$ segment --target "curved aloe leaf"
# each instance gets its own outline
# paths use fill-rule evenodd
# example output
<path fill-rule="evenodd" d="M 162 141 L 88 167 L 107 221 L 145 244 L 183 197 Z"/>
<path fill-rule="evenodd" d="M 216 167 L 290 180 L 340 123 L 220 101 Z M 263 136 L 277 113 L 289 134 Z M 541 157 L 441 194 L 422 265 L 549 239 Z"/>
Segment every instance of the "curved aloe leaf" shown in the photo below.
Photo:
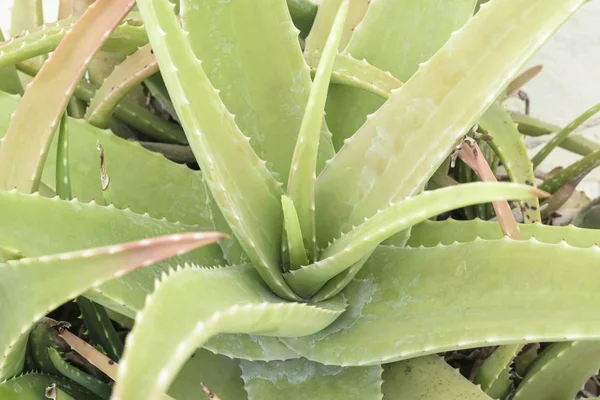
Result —
<path fill-rule="evenodd" d="M 569 400 L 575 398 L 578 392 L 590 378 L 597 373 L 600 366 L 600 341 L 576 341 L 575 342 L 555 343 L 546 348 L 535 361 L 518 387 L 514 395 L 513 400 L 537 399 L 558 400 Z"/>
<path fill-rule="evenodd" d="M 248 396 L 248 400 L 273 400 L 286 399 L 290 400 L 333 399 L 358 400 L 381 400 L 382 369 L 380 366 L 360 367 L 350 367 L 328 366 L 302 359 L 266 362 L 254 361 L 241 361 L 242 376 Z"/>
<path fill-rule="evenodd" d="M 57 47 L 51 59 L 45 63 L 38 75 L 34 78 L 14 114 L 0 149 L 0 189 L 8 190 L 16 188 L 20 191 L 30 193 L 37 190 L 48 151 L 56 126 L 77 83 L 82 76 L 93 55 L 134 4 L 135 0 L 99 0 L 85 12 Z M 31 118 L 30 112 L 36 112 L 36 118 Z M 78 45 L 85 42 L 85 46 Z"/>
<path fill-rule="evenodd" d="M 281 198 L 284 216 L 285 230 L 285 236 L 287 239 L 287 247 L 289 252 L 290 262 L 290 269 L 294 270 L 299 268 L 304 265 L 308 265 L 309 261 L 306 255 L 306 251 L 302 237 L 301 227 L 300 224 L 294 203 L 285 195 Z"/>
<path fill-rule="evenodd" d="M 539 186 L 541 189 L 550 193 L 554 193 L 570 182 L 577 179 L 580 175 L 588 172 L 588 170 L 595 168 L 600 164 L 600 150 L 590 154 L 575 162 L 568 167 L 562 170 L 546 180 Z"/>
<path fill-rule="evenodd" d="M 504 397 L 508 392 L 511 382 L 509 371 L 514 359 L 523 348 L 522 344 L 515 344 L 513 345 L 507 345 L 498 347 L 483 363 L 480 368 L 475 377 L 474 382 L 480 386 L 482 390 L 495 399 Z"/>
<path fill-rule="evenodd" d="M 501 92 L 510 79 L 535 50 L 582 4 L 585 0 L 539 0 L 523 3 L 518 0 L 507 0 L 488 4 L 462 28 L 428 61 L 422 65 L 412 78 L 393 94 L 383 107 L 373 114 L 329 164 L 317 179 L 317 237 L 321 246 L 351 226 L 374 214 L 377 209 L 398 198 L 418 192 L 452 150 L 456 142 Z M 377 3 L 372 6 L 361 27 L 365 24 Z M 397 175 L 407 177 L 397 184 Z M 507 35 L 496 35 L 500 30 Z M 463 102 L 469 98 L 468 106 Z"/>
<path fill-rule="evenodd" d="M 323 50 L 337 14 L 342 4 L 343 0 L 326 0 L 321 2 L 312 29 L 306 39 L 304 51 L 306 55 L 314 54 L 319 55 Z M 338 47 L 339 51 L 345 48 L 349 41 L 355 28 L 363 18 L 367 10 L 370 1 L 366 0 L 350 0 L 348 16 L 343 27 L 342 36 Z"/>
<path fill-rule="evenodd" d="M 531 160 L 533 164 L 534 168 L 540 165 L 542 161 L 574 131 L 586 121 L 600 111 L 600 103 L 587 110 L 566 126 L 561 130 L 547 143 L 544 146 Z"/>
<path fill-rule="evenodd" d="M 383 365 L 383 400 L 409 399 L 414 400 L 491 400 L 487 395 L 461 375 L 438 356 L 433 355 L 412 359 L 390 364 Z"/>
<path fill-rule="evenodd" d="M 400 81 L 405 82 L 413 75 L 421 62 L 425 61 L 435 53 L 450 36 L 451 32 L 461 27 L 472 15 L 474 0 L 460 0 L 451 2 L 435 0 L 422 0 L 417 2 L 409 0 L 380 0 L 369 5 L 369 9 L 363 20 L 356 28 L 344 53 L 358 59 L 365 59 L 372 65 L 384 71 L 388 71 Z M 351 137 L 365 122 L 368 115 L 374 112 L 385 102 L 381 99 L 353 88 L 335 87 L 330 90 L 327 112 L 327 121 L 334 136 L 334 144 L 337 150 L 342 147 L 344 139 Z"/>
<path fill-rule="evenodd" d="M 79 297 L 76 301 L 80 311 L 85 326 L 87 331 L 87 334 L 91 341 L 101 346 L 106 353 L 108 357 L 117 362 L 121 356 L 124 347 L 121 339 L 118 335 L 111 321 L 105 308 L 83 297 Z"/>
<path fill-rule="evenodd" d="M 172 137 L 182 137 L 183 131 L 179 125 L 163 119 L 159 117 L 147 108 L 141 106 L 134 101 L 128 98 L 124 98 L 115 108 L 114 115 L 120 120 L 125 122 L 148 136 L 162 140 L 170 141 Z M 82 80 L 78 82 L 74 92 L 75 97 L 79 100 L 89 102 L 93 97 L 96 90 L 96 86 L 88 82 Z M 34 76 L 40 71 L 29 63 L 19 63 L 17 66 L 19 70 L 29 75 Z"/>
<path fill-rule="evenodd" d="M 161 237 L 118 245 L 36 258 L 27 258 L 0 265 L 0 283 L 4 300 L 0 305 L 3 309 L 4 321 L 0 335 L 0 347 L 3 353 L 3 357 L 0 363 L 0 377 L 4 379 L 20 372 L 16 368 L 24 354 L 11 350 L 15 348 L 20 349 L 19 342 L 26 340 L 29 329 L 46 313 L 92 288 L 98 287 L 105 282 L 131 272 L 136 269 L 220 240 L 224 236 L 214 233 L 188 233 Z M 24 286 L 35 292 L 36 296 L 23 297 L 19 295 Z M 11 314 L 10 309 L 18 306 L 21 312 Z"/>
<path fill-rule="evenodd" d="M 56 349 L 52 348 L 48 348 L 47 351 L 51 361 L 57 370 L 64 376 L 72 380 L 96 395 L 102 398 L 107 398 L 110 396 L 111 388 L 106 384 L 98 379 L 91 376 L 83 372 L 64 361 Z"/>
<path fill-rule="evenodd" d="M 13 6 L 10 14 L 11 16 L 11 25 L 10 23 L 11 36 L 15 37 L 23 33 L 35 29 L 44 24 L 44 17 L 43 13 L 42 0 L 18 0 L 12 2 Z M 47 57 L 44 55 L 41 57 L 37 58 L 34 62 L 39 65 L 43 64 Z"/>
<path fill-rule="evenodd" d="M 279 296 L 289 299 L 298 299 L 283 278 L 279 266 L 283 220 L 280 201 L 281 188 L 269 173 L 264 162 L 256 154 L 234 121 L 234 117 L 226 108 L 203 70 L 201 61 L 197 59 L 173 11 L 172 6 L 167 0 L 150 0 L 137 3 L 149 31 L 150 40 L 175 107 L 180 118 L 191 146 L 202 170 L 206 181 L 216 202 L 240 244 L 263 278 Z"/>
<path fill-rule="evenodd" d="M 285 277 L 289 284 L 300 295 L 310 297 L 329 280 L 355 263 L 370 252 L 379 244 L 396 233 L 442 212 L 474 204 L 498 200 L 508 200 L 529 197 L 536 192 L 530 186 L 502 183 L 471 183 L 426 192 L 391 205 L 338 239 L 323 251 L 321 255 L 321 260 L 311 265 L 288 273 Z"/>
<path fill-rule="evenodd" d="M 495 345 L 546 341 L 591 340 L 600 338 L 600 326 L 585 313 L 600 300 L 595 285 L 595 276 L 600 274 L 596 266 L 600 259 L 600 250 L 595 246 L 591 248 L 575 248 L 565 244 L 558 246 L 534 241 L 501 240 L 481 241 L 419 249 L 379 247 L 343 293 L 350 305 L 345 313 L 327 328 L 314 335 L 300 338 L 281 338 L 285 343 L 304 357 L 321 363 L 341 365 L 372 365 L 452 350 Z M 508 325 L 497 321 L 512 321 Z M 525 301 L 527 308 L 520 307 Z"/>
<path fill-rule="evenodd" d="M 494 102 L 477 122 L 492 138 L 489 144 L 497 155 L 499 156 L 512 182 L 534 185 L 535 181 L 532 165 L 521 135 L 517 129 L 509 114 L 500 103 Z M 532 197 L 520 203 L 523 219 L 527 223 L 536 223 L 541 222 L 541 217 L 539 207 L 539 202 L 537 197 Z"/>
<path fill-rule="evenodd" d="M 365 90 L 386 99 L 390 96 L 392 91 L 403 84 L 390 73 L 379 69 L 371 65 L 364 59 L 360 61 L 347 54 L 338 54 L 335 60 L 331 77 L 331 83 L 336 83 L 358 88 Z M 317 67 L 320 59 L 320 53 L 318 54 L 308 54 L 304 56 L 311 69 L 311 73 L 315 73 Z"/>
<path fill-rule="evenodd" d="M 501 239 L 504 235 L 497 223 L 479 220 L 463 221 L 448 220 L 438 222 L 426 221 L 413 227 L 407 245 L 413 247 L 423 246 L 428 247 L 434 247 L 439 244 L 449 245 L 455 242 L 463 243 L 473 241 L 479 238 L 490 240 Z M 537 224 L 518 226 L 524 239 L 534 238 L 544 243 L 553 244 L 558 244 L 564 241 L 571 246 L 585 248 L 589 248 L 600 242 L 600 232 L 596 230 L 578 228 L 574 226 L 560 227 Z"/>
<path fill-rule="evenodd" d="M 184 0 L 182 19 L 184 29 L 189 32 L 189 42 L 194 53 L 202 62 L 203 68 L 214 87 L 220 90 L 220 97 L 229 111 L 236 115 L 236 122 L 242 132 L 248 137 L 258 156 L 267 162 L 267 166 L 277 180 L 287 185 L 294 150 L 311 90 L 311 82 L 309 69 L 304 61 L 298 41 L 298 31 L 293 25 L 284 2 L 279 0 L 263 0 L 259 2 L 208 2 L 200 0 Z M 334 155 L 330 135 L 324 125 L 320 138 L 318 171 L 322 169 L 325 161 Z"/>
<path fill-rule="evenodd" d="M 0 192 L 0 242 L 4 246 L 18 250 L 27 257 L 33 257 L 113 244 L 156 236 L 172 234 L 202 229 L 196 226 L 187 226 L 136 214 L 128 210 L 118 210 L 112 206 L 102 207 L 93 203 L 85 204 L 74 201 L 67 202 L 56 199 L 49 199 L 34 195 L 26 195 L 13 192 Z M 107 307 L 131 317 L 142 308 L 145 296 L 152 290 L 155 278 L 169 266 L 164 263 L 137 271 L 120 279 L 109 282 L 91 292 L 85 293 L 87 297 Z M 206 265 L 215 265 L 223 262 L 221 251 L 217 245 L 211 245 L 193 252 L 178 259 L 179 263 L 190 262 Z M 93 235 L 89 234 L 90 225 L 94 227 Z"/>
<path fill-rule="evenodd" d="M 38 28 L 17 36 L 5 42 L 0 44 L 0 66 L 4 66 L 13 64 L 46 54 L 54 51 L 67 32 L 71 29 L 78 19 L 77 17 L 71 17 L 66 19 L 44 25 Z M 130 21 L 125 21 L 119 25 L 102 46 L 103 50 L 125 54 L 131 54 L 140 47 L 148 43 L 148 39 L 143 26 L 137 23 Z"/>
<path fill-rule="evenodd" d="M 323 51 L 323 55 L 319 63 L 309 97 L 293 154 L 288 184 L 288 193 L 297 211 L 301 229 L 301 234 L 304 240 L 304 246 L 313 260 L 317 258 L 315 220 L 315 187 L 319 141 L 331 72 L 349 9 L 349 0 L 343 0 L 332 27 Z"/>
<path fill-rule="evenodd" d="M 20 80 L 15 67 L 11 65 L 8 65 L 0 68 L 0 90 L 12 94 L 23 94 L 23 87 Z M 4 41 L 4 36 L 2 30 L 0 30 L 0 41 Z"/>
<path fill-rule="evenodd" d="M 113 111 L 117 105 L 127 94 L 131 89 L 158 71 L 158 65 L 152 52 L 150 45 L 146 45 L 127 58 L 115 68 L 96 92 L 90 104 L 85 117 L 91 124 L 100 128 L 107 128 L 109 124 Z M 186 143 L 185 136 L 182 131 L 181 137 L 169 137 L 168 140 L 178 143 Z"/>
<path fill-rule="evenodd" d="M 553 125 L 524 114 L 516 112 L 511 112 L 511 118 L 517 123 L 519 131 L 526 135 L 536 137 L 558 132 L 562 129 L 560 126 Z M 573 134 L 565 138 L 559 145 L 560 147 L 577 154 L 585 156 L 596 151 L 600 150 L 600 145 L 580 135 Z"/>
<path fill-rule="evenodd" d="M 63 391 L 78 399 L 82 398 L 94 400 L 99 398 L 81 388 L 65 378 L 52 376 L 38 373 L 28 373 L 0 383 L 0 397 L 4 400 L 37 400 L 44 399 L 45 390 L 55 384 Z"/>
<path fill-rule="evenodd" d="M 71 180 L 70 176 L 69 157 L 69 127 L 67 113 L 65 112 L 62 117 L 58 128 L 56 158 L 56 192 L 59 197 L 64 200 L 71 200 L 72 198 Z"/>
<path fill-rule="evenodd" d="M 163 156 L 143 149 L 138 143 L 127 141 L 117 137 L 109 131 L 96 128 L 81 120 L 67 118 L 69 133 L 69 154 L 70 162 L 73 166 L 70 171 L 72 189 L 82 201 L 100 200 L 102 195 L 99 183 L 100 177 L 97 162 L 98 157 L 97 144 L 101 144 L 110 160 L 111 174 L 111 184 L 113 191 L 113 203 L 120 208 L 130 207 L 136 213 L 148 212 L 154 216 L 165 217 L 170 220 L 207 227 L 213 227 L 207 202 L 207 195 L 201 173 L 168 161 Z M 42 180 L 52 188 L 56 188 L 56 155 L 58 138 L 50 149 Z M 0 92 L 0 109 L 10 113 L 17 105 L 17 97 Z M 3 135 L 9 121 L 8 115 L 2 111 L 0 115 L 0 136 Z M 144 173 L 139 173 L 142 165 Z"/>
<path fill-rule="evenodd" d="M 315 306 L 282 301 L 265 286 L 251 265 L 218 269 L 207 269 L 189 268 L 175 272 L 158 283 L 154 292 L 148 299 L 145 309 L 136 319 L 136 324 L 127 339 L 125 352 L 122 360 L 113 394 L 113 399 L 146 398 L 155 398 L 166 390 L 177 372 L 190 355 L 210 337 L 222 332 L 242 332 L 284 336 L 307 335 L 324 328 L 343 312 L 345 302 L 339 297 Z M 173 327 L 159 336 L 157 328 L 168 324 Z M 209 301 L 197 301 L 198 292 Z M 148 347 L 156 350 L 147 352 Z M 180 316 L 176 322 L 173 316 Z"/>

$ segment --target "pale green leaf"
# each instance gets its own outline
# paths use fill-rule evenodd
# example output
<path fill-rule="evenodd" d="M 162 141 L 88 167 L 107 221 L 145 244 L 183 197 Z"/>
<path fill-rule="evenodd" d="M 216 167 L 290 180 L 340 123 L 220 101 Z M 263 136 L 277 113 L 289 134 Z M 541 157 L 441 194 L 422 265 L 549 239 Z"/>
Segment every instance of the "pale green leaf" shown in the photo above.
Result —
<path fill-rule="evenodd" d="M 327 328 L 312 336 L 282 339 L 285 343 L 304 357 L 321 363 L 341 365 L 371 365 L 453 350 L 507 344 L 554 341 L 600 339 L 600 327 L 588 313 L 600 299 L 596 286 L 596 277 L 600 278 L 600 271 L 596 267 L 600 259 L 599 247 L 581 248 L 541 243 L 534 240 L 516 241 L 503 239 L 476 241 L 432 248 L 409 248 L 379 247 L 343 293 L 350 305 L 345 313 Z"/>
<path fill-rule="evenodd" d="M 204 72 L 201 61 L 196 58 L 185 33 L 180 26 L 170 3 L 166 0 L 148 0 L 137 4 L 147 27 L 151 43 L 173 102 L 209 188 L 224 217 L 244 250 L 263 278 L 276 293 L 284 298 L 298 299 L 283 278 L 279 266 L 283 220 L 280 201 L 281 189 L 250 145 L 248 137 L 244 136 L 234 121 L 234 116 L 227 110 L 218 93 Z"/>
<path fill-rule="evenodd" d="M 327 281 L 351 266 L 373 250 L 378 245 L 386 239 L 399 232 L 440 213 L 469 205 L 493 201 L 526 198 L 534 194 L 533 190 L 530 186 L 502 183 L 471 183 L 426 192 L 393 204 L 378 213 L 334 242 L 324 250 L 320 256 L 321 260 L 301 269 L 290 272 L 283 276 L 299 295 L 309 297 L 322 287 Z"/>
<path fill-rule="evenodd" d="M 548 37 L 582 4 L 585 0 L 537 0 L 524 3 L 519 0 L 492 1 L 450 38 L 443 47 L 412 76 L 360 129 L 347 143 L 318 178 L 316 190 L 318 244 L 322 245 L 374 213 L 389 202 L 420 191 L 436 169 L 451 152 L 457 140 L 476 122 L 478 118 L 502 91 L 511 78 Z M 359 29 L 365 24 L 374 8 L 375 2 Z"/>
<path fill-rule="evenodd" d="M 241 361 L 242 375 L 249 400 L 277 400 L 281 399 L 294 400 L 381 400 L 381 378 L 382 370 L 381 366 L 359 367 L 351 367 L 329 366 L 309 361 L 305 359 L 266 362 L 254 361 Z"/>
<path fill-rule="evenodd" d="M 509 372 L 512 362 L 524 346 L 520 344 L 508 345 L 498 347 L 483 363 L 479 369 L 473 381 L 480 386 L 483 391 L 493 398 L 503 398 L 508 392 L 511 382 Z"/>
<path fill-rule="evenodd" d="M 0 346 L 3 356 L 0 366 L 0 378 L 5 379 L 19 373 L 18 369 L 23 353 L 19 351 L 15 352 L 14 348 L 22 349 L 17 344 L 26 340 L 28 332 L 36 321 L 65 302 L 78 296 L 90 289 L 98 287 L 108 280 L 120 277 L 140 267 L 147 266 L 201 246 L 218 241 L 223 235 L 214 233 L 189 233 L 177 235 L 166 236 L 111 246 L 36 258 L 26 258 L 0 264 L 0 283 L 3 300 L 0 304 L 0 309 L 4 322 L 0 331 Z M 36 296 L 20 296 L 23 287 L 27 287 Z M 20 312 L 16 313 L 10 311 L 18 308 Z"/>
<path fill-rule="evenodd" d="M 311 334 L 324 328 L 344 311 L 344 300 L 340 297 L 312 306 L 305 304 L 283 301 L 272 293 L 251 265 L 211 269 L 189 268 L 175 272 L 162 280 L 148 300 L 144 311 L 138 315 L 134 328 L 127 338 L 126 346 L 113 395 L 113 400 L 136 398 L 152 399 L 163 393 L 188 357 L 209 338 L 219 333 L 232 332 L 264 334 L 282 337 Z M 170 326 L 169 330 L 159 329 L 164 326 Z"/>
<path fill-rule="evenodd" d="M 383 377 L 384 381 L 382 389 L 384 395 L 383 400 L 399 400 L 403 399 L 422 400 L 491 400 L 488 396 L 483 393 L 480 388 L 474 385 L 461 375 L 458 370 L 453 369 L 440 357 L 434 355 L 421 357 L 382 366 L 384 370 Z"/>
<path fill-rule="evenodd" d="M 296 209 L 293 202 L 285 194 L 282 198 L 282 207 L 284 215 L 285 231 L 285 236 L 287 240 L 287 245 L 290 261 L 289 269 L 294 270 L 309 264 L 302 236 L 301 228 Z"/>

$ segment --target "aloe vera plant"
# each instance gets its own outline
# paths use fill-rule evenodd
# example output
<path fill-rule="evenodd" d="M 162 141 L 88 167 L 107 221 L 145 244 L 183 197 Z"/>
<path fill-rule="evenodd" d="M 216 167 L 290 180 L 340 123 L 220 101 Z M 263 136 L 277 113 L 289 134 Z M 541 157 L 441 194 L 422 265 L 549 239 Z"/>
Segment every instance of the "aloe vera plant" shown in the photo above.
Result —
<path fill-rule="evenodd" d="M 599 324 L 587 315 L 598 303 L 598 232 L 593 229 L 547 226 L 540 200 L 570 184 L 598 161 L 593 149 L 577 163 L 537 186 L 533 168 L 542 156 L 529 160 L 520 132 L 560 130 L 526 118 L 514 119 L 501 102 L 529 77 L 517 74 L 530 57 L 585 1 L 581 0 L 419 0 L 322 0 L 318 5 L 309 0 L 131 0 L 61 1 L 61 21 L 42 26 L 39 0 L 14 3 L 26 32 L 0 44 L 0 277 L 0 397 L 8 399 L 68 398 L 155 399 L 405 399 L 572 398 L 598 368 Z M 472 356 L 481 347 L 495 350 L 462 375 L 436 354 Z M 578 119 L 544 149 L 543 158 L 556 146 L 577 143 L 577 137 L 568 137 Z M 578 363 L 552 391 L 552 372 L 569 368 Z M 526 344 L 553 342 L 540 356 Z M 495 182 L 500 163 L 511 182 Z M 517 224 L 508 201 L 515 201 L 522 224 Z M 586 227 L 595 227 L 586 208 Z M 463 218 L 476 215 L 501 222 Z M 466 220 L 442 219 L 447 214 Z"/>

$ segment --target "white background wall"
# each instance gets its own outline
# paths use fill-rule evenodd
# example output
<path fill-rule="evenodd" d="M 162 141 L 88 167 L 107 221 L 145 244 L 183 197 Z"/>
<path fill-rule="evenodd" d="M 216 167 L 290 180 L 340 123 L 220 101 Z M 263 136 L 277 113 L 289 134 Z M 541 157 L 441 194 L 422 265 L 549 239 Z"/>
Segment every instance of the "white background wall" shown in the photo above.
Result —
<path fill-rule="evenodd" d="M 600 101 L 600 1 L 591 1 L 585 5 L 557 32 L 531 61 L 529 65 L 544 64 L 544 69 L 540 75 L 524 88 L 532 100 L 531 114 L 556 124 L 565 125 L 585 110 Z M 567 165 L 578 157 L 562 150 L 555 152 L 541 167 L 547 169 L 557 165 Z M 600 167 L 579 186 L 592 196 L 600 196 Z M 10 23 L 10 9 L 14 0 L 0 0 L 0 26 L 7 34 Z M 600 116 L 592 119 L 582 130 L 585 135 L 600 142 Z M 56 18 L 58 0 L 43 0 L 46 19 L 50 21 Z M 540 141 L 532 141 L 532 145 Z"/>

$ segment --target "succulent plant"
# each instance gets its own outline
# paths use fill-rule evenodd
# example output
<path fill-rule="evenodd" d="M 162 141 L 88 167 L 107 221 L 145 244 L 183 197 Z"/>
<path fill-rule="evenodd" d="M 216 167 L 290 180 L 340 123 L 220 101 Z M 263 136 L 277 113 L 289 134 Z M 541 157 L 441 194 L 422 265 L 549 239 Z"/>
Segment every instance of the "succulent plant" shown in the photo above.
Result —
<path fill-rule="evenodd" d="M 600 326 L 590 314 L 600 299 L 597 289 L 598 230 L 548 225 L 538 198 L 552 195 L 543 206 L 555 210 L 572 194 L 581 177 L 599 161 L 599 146 L 570 133 L 599 107 L 590 110 L 564 129 L 530 161 L 521 134 L 547 134 L 561 129 L 505 110 L 501 102 L 540 70 L 517 75 L 531 56 L 585 0 L 374 0 L 324 0 L 318 5 L 308 0 L 131 0 L 61 1 L 60 21 L 39 27 L 40 1 L 15 1 L 13 25 L 29 31 L 0 44 L 0 282 L 0 397 L 4 399 L 54 398 L 175 399 L 453 399 L 571 399 L 600 366 Z M 583 153 L 586 157 L 537 186 L 533 169 L 558 145 Z M 468 373 L 458 374 L 438 353 L 473 360 L 470 348 L 483 354 Z M 512 182 L 494 182 L 501 164 Z M 575 219 L 594 229 L 591 211 Z M 518 225 L 508 201 L 517 201 Z M 553 342 L 539 355 L 539 342 Z M 449 212 L 465 220 L 440 218 Z M 83 323 L 71 316 L 74 309 L 82 315 Z"/>

